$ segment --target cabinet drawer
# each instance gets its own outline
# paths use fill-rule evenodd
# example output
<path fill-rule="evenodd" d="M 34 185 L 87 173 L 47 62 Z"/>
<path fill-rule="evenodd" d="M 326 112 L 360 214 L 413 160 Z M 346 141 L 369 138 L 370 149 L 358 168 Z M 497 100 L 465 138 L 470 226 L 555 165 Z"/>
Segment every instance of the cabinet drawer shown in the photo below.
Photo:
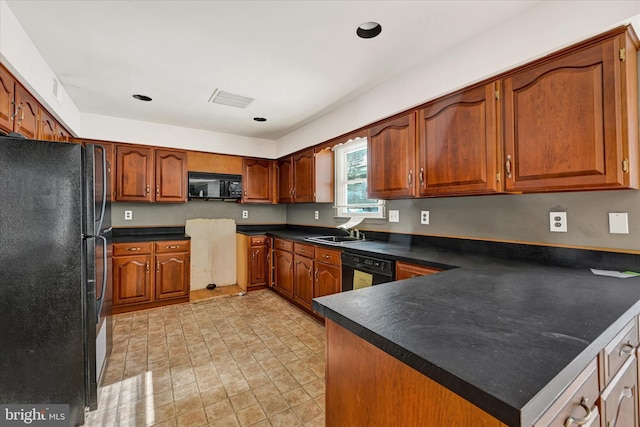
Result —
<path fill-rule="evenodd" d="M 261 246 L 266 244 L 267 242 L 268 237 L 266 236 L 253 236 L 251 237 L 250 238 L 250 245 L 253 246 Z"/>
<path fill-rule="evenodd" d="M 316 247 L 315 250 L 315 259 L 322 262 L 339 266 L 341 263 L 341 252 L 339 251 L 327 249 L 326 248 Z"/>
<path fill-rule="evenodd" d="M 438 269 L 419 265 L 400 262 L 396 262 L 396 280 L 401 280 L 425 275 L 438 273 L 443 270 Z"/>
<path fill-rule="evenodd" d="M 599 356 L 600 370 L 600 387 L 602 391 L 615 375 L 628 358 L 634 354 L 638 345 L 638 333 L 636 320 L 635 318 L 625 326 L 621 331 L 601 352 Z"/>
<path fill-rule="evenodd" d="M 141 254 L 150 254 L 152 250 L 152 242 L 138 242 L 134 243 L 117 243 L 113 244 L 113 255 L 116 256 L 134 255 Z"/>
<path fill-rule="evenodd" d="M 638 426 L 638 388 L 637 365 L 635 356 L 630 356 L 626 361 L 607 387 L 603 392 L 601 396 L 601 412 L 603 420 L 603 426 Z"/>
<path fill-rule="evenodd" d="M 312 258 L 314 257 L 314 246 L 305 244 L 298 243 L 294 243 L 294 253 L 307 257 Z"/>
<path fill-rule="evenodd" d="M 567 423 L 570 417 L 577 420 L 586 420 L 582 425 L 587 426 L 599 426 L 598 420 L 599 416 L 599 409 L 596 403 L 599 397 L 597 360 L 595 358 L 578 376 L 545 412 L 535 423 L 533 427 L 538 427 L 576 425 L 575 421 Z"/>
<path fill-rule="evenodd" d="M 274 241 L 274 245 L 275 249 L 279 249 L 287 251 L 293 251 L 293 242 L 281 239 L 276 238 Z"/>
<path fill-rule="evenodd" d="M 190 241 L 186 241 L 180 240 L 182 241 L 159 241 L 155 242 L 155 249 L 156 253 L 182 252 L 185 252 L 189 250 Z"/>

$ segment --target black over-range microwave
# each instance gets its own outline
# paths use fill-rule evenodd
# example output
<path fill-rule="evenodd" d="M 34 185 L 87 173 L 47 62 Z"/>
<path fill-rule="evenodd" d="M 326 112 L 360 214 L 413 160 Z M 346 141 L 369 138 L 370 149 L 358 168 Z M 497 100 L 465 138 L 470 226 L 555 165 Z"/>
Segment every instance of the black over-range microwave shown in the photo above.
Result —
<path fill-rule="evenodd" d="M 188 177 L 189 190 L 188 199 L 219 200 L 232 200 L 241 199 L 242 195 L 242 175 L 223 174 L 199 172 L 189 172 Z"/>

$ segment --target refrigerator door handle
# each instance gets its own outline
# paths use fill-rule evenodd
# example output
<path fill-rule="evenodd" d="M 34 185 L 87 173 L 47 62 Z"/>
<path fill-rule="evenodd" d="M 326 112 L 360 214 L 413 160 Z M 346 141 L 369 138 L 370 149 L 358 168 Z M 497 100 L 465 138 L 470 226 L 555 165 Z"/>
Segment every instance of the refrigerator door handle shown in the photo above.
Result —
<path fill-rule="evenodd" d="M 103 189 L 102 194 L 102 203 L 98 227 L 95 231 L 96 234 L 99 234 L 101 229 L 106 210 L 107 192 L 107 170 L 106 153 L 106 149 L 101 145 L 96 144 L 95 147 L 99 148 L 102 152 L 102 175 L 103 173 L 102 181 L 102 185 Z"/>
<path fill-rule="evenodd" d="M 103 273 L 102 288 L 100 296 L 101 297 L 96 299 L 96 325 L 100 320 L 100 315 L 104 302 L 105 295 L 106 289 L 108 268 L 107 264 L 108 260 L 107 255 L 107 244 L 108 246 L 107 238 L 101 235 L 99 235 L 94 237 L 103 241 L 104 248 L 103 251 Z"/>

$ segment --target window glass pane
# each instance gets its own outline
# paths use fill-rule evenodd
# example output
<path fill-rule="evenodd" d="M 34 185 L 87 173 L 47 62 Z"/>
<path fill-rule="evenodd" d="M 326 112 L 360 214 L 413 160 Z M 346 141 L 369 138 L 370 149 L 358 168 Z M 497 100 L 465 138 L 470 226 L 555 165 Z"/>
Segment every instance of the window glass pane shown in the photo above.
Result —
<path fill-rule="evenodd" d="M 367 198 L 367 182 L 361 182 L 359 183 L 347 184 L 347 205 L 358 205 L 358 207 L 348 208 L 348 212 L 378 212 L 377 200 Z M 368 204 L 373 205 L 370 207 L 363 207 L 359 205 L 366 205 Z"/>
<path fill-rule="evenodd" d="M 346 154 L 346 179 L 350 180 L 367 177 L 367 151 L 366 146 L 365 148 L 355 151 Z M 365 189 L 365 195 L 366 193 L 366 187 Z"/>

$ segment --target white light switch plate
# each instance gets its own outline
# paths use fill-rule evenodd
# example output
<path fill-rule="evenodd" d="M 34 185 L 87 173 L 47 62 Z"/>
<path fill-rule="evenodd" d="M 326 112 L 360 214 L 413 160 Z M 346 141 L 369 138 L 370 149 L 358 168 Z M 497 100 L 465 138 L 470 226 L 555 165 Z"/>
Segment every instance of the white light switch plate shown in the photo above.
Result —
<path fill-rule="evenodd" d="M 629 234 L 628 223 L 628 213 L 609 213 L 609 232 L 613 234 Z"/>
<path fill-rule="evenodd" d="M 389 222 L 399 222 L 399 210 L 389 210 Z"/>

